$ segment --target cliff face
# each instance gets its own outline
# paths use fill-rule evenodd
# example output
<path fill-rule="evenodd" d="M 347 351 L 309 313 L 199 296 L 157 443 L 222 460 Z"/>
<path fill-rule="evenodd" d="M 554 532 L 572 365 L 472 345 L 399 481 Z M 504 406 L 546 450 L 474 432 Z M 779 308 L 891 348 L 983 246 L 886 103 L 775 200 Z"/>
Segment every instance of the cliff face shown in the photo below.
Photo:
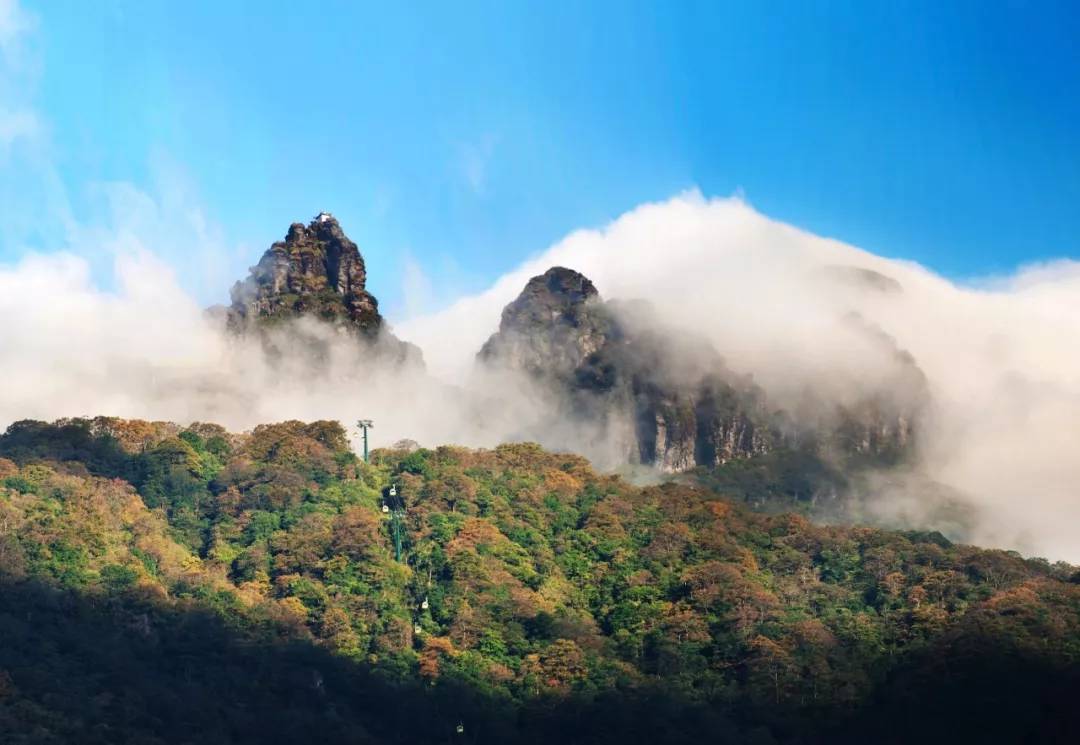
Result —
<path fill-rule="evenodd" d="M 275 242 L 265 253 L 246 279 L 234 285 L 231 292 L 232 304 L 227 311 L 227 324 L 234 332 L 245 333 L 274 326 L 302 318 L 314 319 L 331 325 L 339 331 L 353 335 L 404 361 L 421 362 L 420 349 L 394 338 L 379 312 L 377 299 L 366 289 L 366 267 L 357 245 L 347 237 L 336 219 L 327 213 L 321 213 L 308 224 L 293 223 L 283 241 Z"/>
<path fill-rule="evenodd" d="M 258 319 L 267 320 L 288 318 L 308 314 L 326 321 L 348 324 L 367 335 L 376 335 L 383 324 L 376 299 L 366 289 L 366 266 L 356 244 L 345 235 L 336 219 L 324 212 L 306 226 L 298 222 L 291 225 L 284 241 L 275 242 L 264 254 L 247 279 L 234 285 L 231 292 L 230 318 L 235 324 Z"/>
<path fill-rule="evenodd" d="M 753 385 L 728 373 L 721 359 L 699 340 L 687 341 L 654 328 L 648 304 L 604 302 L 590 280 L 571 269 L 556 267 L 529 281 L 520 296 L 504 309 L 499 329 L 482 348 L 477 358 L 484 366 L 520 371 L 553 392 L 561 404 L 554 417 L 630 424 L 625 461 L 652 465 L 666 472 L 682 471 L 700 465 L 714 465 L 768 450 L 775 438 L 759 391 Z"/>
<path fill-rule="evenodd" d="M 667 389 L 650 383 L 640 389 L 635 400 L 638 448 L 641 462 L 653 464 L 664 472 L 679 472 L 698 466 L 715 466 L 753 455 L 766 453 L 774 447 L 778 438 L 757 392 L 751 388 L 740 390 L 721 380 L 703 380 L 697 386 Z"/>
<path fill-rule="evenodd" d="M 830 446 L 844 454 L 890 462 L 901 460 L 916 446 L 916 426 L 928 411 L 930 399 L 929 385 L 925 375 L 912 355 L 881 329 L 854 313 L 845 318 L 846 322 L 863 337 L 871 347 L 876 349 L 882 358 L 890 361 L 889 374 L 879 382 L 878 390 L 866 393 L 853 403 L 838 407 L 835 425 L 829 433 Z"/>
<path fill-rule="evenodd" d="M 659 325 L 652 308 L 642 301 L 604 301 L 588 278 L 572 270 L 557 266 L 529 281 L 518 297 L 504 309 L 499 329 L 484 345 L 477 358 L 486 367 L 523 372 L 553 394 L 558 409 L 551 416 L 573 422 L 629 423 L 624 461 L 651 465 L 665 472 L 680 472 L 699 466 L 714 466 L 784 448 L 805 448 L 835 460 L 859 459 L 891 462 L 902 458 L 913 445 L 917 406 L 897 401 L 921 401 L 925 393 L 925 380 L 913 359 L 888 337 L 856 318 L 847 319 L 873 344 L 896 360 L 896 380 L 889 382 L 890 395 L 869 395 L 841 405 L 825 406 L 814 400 L 810 417 L 771 409 L 763 393 L 750 379 L 733 374 L 707 340 Z"/>

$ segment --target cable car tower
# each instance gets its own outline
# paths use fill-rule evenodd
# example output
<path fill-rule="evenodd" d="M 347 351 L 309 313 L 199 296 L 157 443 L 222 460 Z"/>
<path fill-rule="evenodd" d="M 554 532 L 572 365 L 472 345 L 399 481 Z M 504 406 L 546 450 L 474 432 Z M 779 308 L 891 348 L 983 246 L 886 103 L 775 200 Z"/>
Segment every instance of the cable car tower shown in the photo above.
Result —
<path fill-rule="evenodd" d="M 363 441 L 363 459 L 366 464 L 369 460 L 368 439 L 368 429 L 374 427 L 372 420 L 368 419 L 362 419 L 357 422 L 357 427 L 362 431 Z"/>

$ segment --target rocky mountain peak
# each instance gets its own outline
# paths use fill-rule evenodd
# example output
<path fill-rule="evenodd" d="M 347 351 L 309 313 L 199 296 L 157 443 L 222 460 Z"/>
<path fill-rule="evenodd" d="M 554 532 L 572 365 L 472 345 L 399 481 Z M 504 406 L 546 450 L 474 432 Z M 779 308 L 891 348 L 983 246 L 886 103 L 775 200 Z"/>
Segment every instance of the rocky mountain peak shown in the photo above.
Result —
<path fill-rule="evenodd" d="M 235 284 L 231 290 L 232 304 L 225 312 L 227 326 L 237 333 L 264 330 L 301 318 L 313 319 L 331 325 L 337 332 L 357 337 L 368 344 L 371 351 L 391 361 L 422 367 L 422 355 L 419 348 L 395 338 L 378 310 L 378 301 L 366 288 L 366 265 L 357 245 L 347 236 L 336 218 L 328 212 L 321 212 L 307 224 L 296 222 L 291 224 L 284 239 L 271 245 L 246 279 Z M 325 356 L 325 339 L 290 325 L 290 333 L 318 355 Z M 274 346 L 263 333 L 264 343 Z"/>
<path fill-rule="evenodd" d="M 579 272 L 565 267 L 557 266 L 551 268 L 544 273 L 529 280 L 523 292 L 524 296 L 533 296 L 546 297 L 556 302 L 562 303 L 577 304 L 593 298 L 599 298 L 599 294 L 592 282 L 585 276 Z"/>
<path fill-rule="evenodd" d="M 366 267 L 357 245 L 347 237 L 336 219 L 324 211 L 306 225 L 296 222 L 291 225 L 284 240 L 276 242 L 266 251 L 247 279 L 234 285 L 229 319 L 234 325 L 259 320 L 276 320 L 310 314 L 322 320 L 342 324 L 372 336 L 378 333 L 383 323 L 376 300 L 366 289 Z"/>
<path fill-rule="evenodd" d="M 523 370 L 543 378 L 566 378 L 584 363 L 587 358 L 601 348 L 614 330 L 614 325 L 593 283 L 579 272 L 563 267 L 555 267 L 529 280 L 519 296 L 504 308 L 498 332 L 488 340 L 478 354 L 480 362 Z"/>
<path fill-rule="evenodd" d="M 579 272 L 563 267 L 553 267 L 543 274 L 531 278 L 519 296 L 503 310 L 499 332 L 535 331 L 540 327 L 562 324 L 579 325 L 591 308 L 586 307 L 590 302 L 601 303 L 600 295 L 591 281 Z"/>

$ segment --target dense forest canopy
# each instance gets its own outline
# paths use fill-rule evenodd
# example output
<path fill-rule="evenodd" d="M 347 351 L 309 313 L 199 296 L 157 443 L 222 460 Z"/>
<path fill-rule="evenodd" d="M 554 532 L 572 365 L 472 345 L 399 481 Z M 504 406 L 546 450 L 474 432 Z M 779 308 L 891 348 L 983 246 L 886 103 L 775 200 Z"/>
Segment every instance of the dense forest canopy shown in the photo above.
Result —
<path fill-rule="evenodd" d="M 951 543 L 940 534 L 815 525 L 799 515 L 754 513 L 732 489 L 739 479 L 677 480 L 643 488 L 593 470 L 583 458 L 520 442 L 482 451 L 457 447 L 381 449 L 362 463 L 337 422 L 282 422 L 237 435 L 218 427 L 98 418 L 13 424 L 0 439 L 0 736 L 4 742 L 551 742 L 599 743 L 717 741 L 768 743 L 949 741 L 1080 742 L 1075 696 L 1080 680 L 1080 573 L 1070 565 Z"/>

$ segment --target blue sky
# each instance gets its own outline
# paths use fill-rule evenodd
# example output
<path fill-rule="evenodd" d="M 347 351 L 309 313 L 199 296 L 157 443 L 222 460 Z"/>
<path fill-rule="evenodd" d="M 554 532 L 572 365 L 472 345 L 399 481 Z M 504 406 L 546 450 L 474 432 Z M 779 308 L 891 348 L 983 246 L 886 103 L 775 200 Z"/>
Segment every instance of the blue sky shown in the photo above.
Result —
<path fill-rule="evenodd" d="M 29 110 L 38 126 L 29 146 L 0 127 L 0 261 L 71 245 L 71 224 L 101 224 L 103 183 L 157 200 L 163 253 L 187 287 L 206 303 L 225 299 L 219 276 L 236 276 L 294 221 L 333 211 L 367 257 L 371 287 L 391 313 L 403 313 L 402 277 L 420 266 L 433 288 L 432 305 L 483 286 L 575 228 L 600 225 L 638 204 L 694 187 L 711 196 L 739 192 L 767 215 L 890 256 L 908 257 L 956 279 L 1002 273 L 1028 262 L 1080 255 L 1080 14 L 1075 3 L 941 2 L 839 3 L 598 2 L 488 3 L 205 2 L 22 0 L 23 28 L 0 81 L 0 114 Z M 224 254 L 212 287 L 178 222 L 162 217 L 167 210 L 200 214 L 208 240 Z"/>

